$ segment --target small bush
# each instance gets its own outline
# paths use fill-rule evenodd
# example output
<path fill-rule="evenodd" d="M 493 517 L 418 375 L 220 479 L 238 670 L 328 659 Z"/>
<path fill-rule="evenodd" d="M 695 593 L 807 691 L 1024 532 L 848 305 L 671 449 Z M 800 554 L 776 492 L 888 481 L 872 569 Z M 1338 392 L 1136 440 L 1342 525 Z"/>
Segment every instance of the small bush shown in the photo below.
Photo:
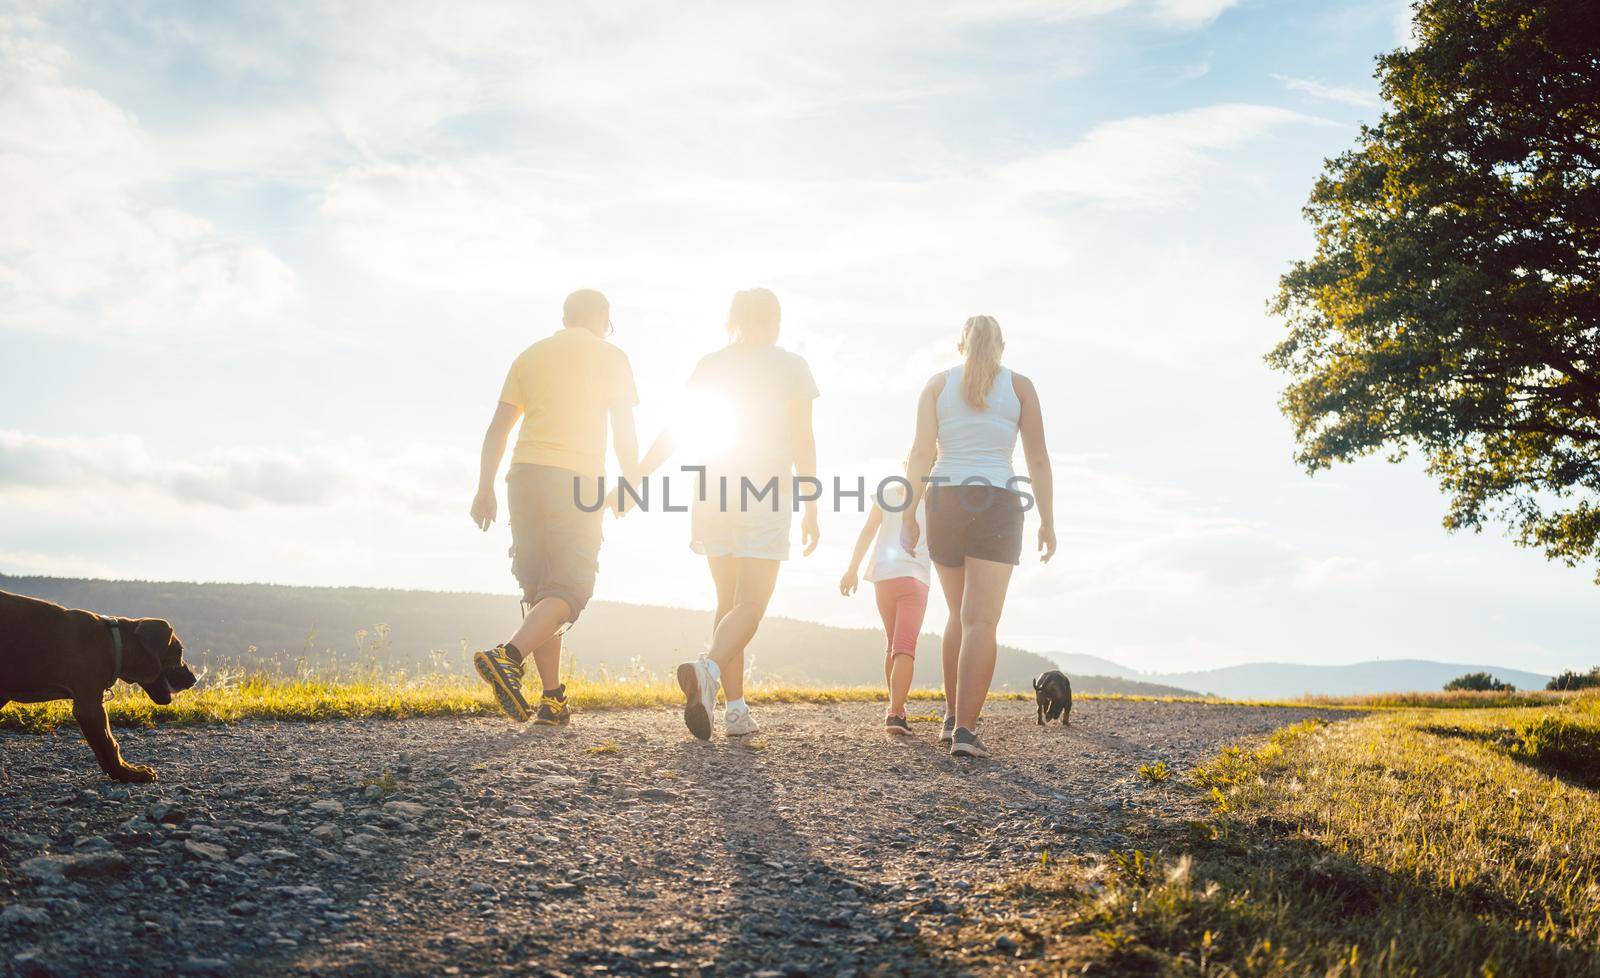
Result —
<path fill-rule="evenodd" d="M 1477 672 L 1463 675 L 1452 680 L 1444 686 L 1444 691 L 1455 691 L 1459 690 L 1489 692 L 1515 692 L 1515 686 L 1503 682 L 1487 672 Z"/>
<path fill-rule="evenodd" d="M 1567 670 L 1555 677 L 1547 684 L 1546 689 L 1553 691 L 1569 691 L 1594 688 L 1600 688 L 1600 665 L 1585 672 L 1579 672 L 1572 670 Z"/>
<path fill-rule="evenodd" d="M 1138 769 L 1138 775 L 1145 781 L 1156 784 L 1168 781 L 1172 776 L 1173 771 L 1162 761 L 1158 761 L 1153 764 L 1142 764 Z"/>

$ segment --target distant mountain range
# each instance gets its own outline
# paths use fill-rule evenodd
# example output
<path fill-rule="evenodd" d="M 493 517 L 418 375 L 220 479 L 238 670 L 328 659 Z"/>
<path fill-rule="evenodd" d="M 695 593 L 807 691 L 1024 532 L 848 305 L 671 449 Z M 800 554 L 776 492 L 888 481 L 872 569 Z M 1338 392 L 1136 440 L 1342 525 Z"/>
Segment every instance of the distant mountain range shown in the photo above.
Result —
<path fill-rule="evenodd" d="M 516 626 L 520 609 L 512 596 L 361 588 L 316 588 L 273 585 L 122 581 L 0 575 L 0 589 L 109 614 L 164 617 L 172 621 L 198 666 L 291 672 L 301 667 L 345 675 L 374 667 L 413 674 L 447 669 L 470 674 L 469 651 L 503 641 Z M 577 668 L 588 673 L 670 675 L 675 664 L 698 653 L 709 635 L 710 611 L 597 601 L 590 604 L 566 642 Z M 878 630 L 833 628 L 800 619 L 768 618 L 749 650 L 754 677 L 813 685 L 876 685 L 883 681 L 883 636 Z M 1194 695 L 1193 691 L 1130 676 L 1096 674 L 1067 668 L 1077 692 L 1152 695 Z M 1020 649 L 1002 646 L 997 664 L 995 688 L 1026 691 L 1034 676 L 1057 665 L 1049 659 Z M 924 634 L 918 644 L 917 684 L 934 686 L 942 681 L 938 637 Z"/>
<path fill-rule="evenodd" d="M 1249 699 L 1298 697 L 1304 694 L 1340 695 L 1439 690 L 1449 681 L 1467 673 L 1486 672 L 1523 690 L 1543 688 L 1550 676 L 1512 668 L 1410 659 L 1374 660 L 1342 665 L 1320 665 L 1270 662 L 1245 664 L 1208 670 L 1160 673 L 1141 673 L 1099 656 L 1074 653 L 1044 653 L 1070 674 L 1075 670 L 1192 689 L 1211 695 Z"/>
<path fill-rule="evenodd" d="M 1543 689 L 1550 676 L 1498 666 L 1451 663 L 1411 659 L 1397 659 L 1324 666 L 1286 663 L 1253 663 L 1210 670 L 1137 675 L 1139 679 L 1191 688 L 1207 693 L 1232 698 L 1290 698 L 1304 694 L 1337 695 L 1439 690 L 1449 681 L 1466 673 L 1487 672 L 1521 690 Z"/>
<path fill-rule="evenodd" d="M 465 671 L 469 651 L 504 639 L 520 614 L 514 596 L 363 588 L 319 588 L 256 584 L 207 584 L 0 576 L 0 588 L 106 613 L 169 618 L 199 661 L 219 668 L 292 670 L 302 665 L 325 671 L 349 672 L 374 666 L 414 673 L 446 668 Z M 1155 695 L 1214 695 L 1233 698 L 1292 698 L 1304 694 L 1343 695 L 1437 689 L 1463 673 L 1485 671 L 1521 689 L 1542 689 L 1549 676 L 1503 667 L 1402 659 L 1327 666 L 1286 663 L 1255 663 L 1201 671 L 1142 673 L 1100 656 L 1064 652 L 1035 653 L 1003 645 L 997 664 L 995 688 L 1025 690 L 1035 675 L 1052 667 L 1067 672 L 1079 692 Z M 676 663 L 699 652 L 708 634 L 709 611 L 594 601 L 567 642 L 578 668 L 588 672 L 668 674 Z M 882 681 L 882 636 L 878 630 L 833 628 L 800 619 L 769 618 L 751 647 L 753 675 L 760 678 L 821 685 L 875 684 Z M 918 643 L 918 684 L 941 682 L 938 637 L 928 634 Z"/>

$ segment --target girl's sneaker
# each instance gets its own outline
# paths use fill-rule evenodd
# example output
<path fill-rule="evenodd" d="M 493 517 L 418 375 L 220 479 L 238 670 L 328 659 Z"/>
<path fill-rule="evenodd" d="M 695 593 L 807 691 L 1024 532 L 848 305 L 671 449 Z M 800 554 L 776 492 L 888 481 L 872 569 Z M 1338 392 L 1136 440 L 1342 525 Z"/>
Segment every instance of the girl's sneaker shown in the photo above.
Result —
<path fill-rule="evenodd" d="M 728 709 L 725 715 L 725 735 L 732 737 L 751 736 L 759 733 L 761 729 L 750 713 L 749 709 Z"/>
<path fill-rule="evenodd" d="M 947 714 L 944 718 L 938 742 L 941 746 L 948 746 L 952 744 L 954 735 L 956 728 L 956 717 L 952 714 Z"/>
<path fill-rule="evenodd" d="M 887 733 L 903 736 L 909 736 L 913 733 L 906 717 L 892 714 L 888 714 L 885 718 L 884 726 Z"/>

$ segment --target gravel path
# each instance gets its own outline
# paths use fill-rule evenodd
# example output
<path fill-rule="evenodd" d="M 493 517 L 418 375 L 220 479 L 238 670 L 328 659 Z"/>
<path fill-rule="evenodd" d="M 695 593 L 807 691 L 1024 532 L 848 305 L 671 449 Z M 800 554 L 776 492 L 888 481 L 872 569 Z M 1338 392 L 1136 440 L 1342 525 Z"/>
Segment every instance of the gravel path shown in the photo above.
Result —
<path fill-rule="evenodd" d="M 129 759 L 157 767 L 161 784 L 128 787 L 103 781 L 76 732 L 49 737 L 0 732 L 0 973 L 19 975 L 526 974 L 837 975 L 986 973 L 1006 966 L 998 950 L 991 965 L 952 962 L 937 937 L 992 909 L 973 890 L 1036 862 L 1041 853 L 1091 853 L 1126 845 L 1133 825 L 1181 815 L 1169 792 L 1137 779 L 1138 764 L 1159 759 L 1181 771 L 1228 743 L 1327 711 L 1173 703 L 1079 701 L 1070 728 L 1035 726 L 1032 704 L 1005 702 L 989 706 L 982 730 L 997 758 L 958 762 L 935 748 L 936 724 L 919 722 L 914 740 L 891 740 L 878 731 L 881 704 L 757 708 L 765 733 L 749 742 L 691 740 L 670 709 L 579 714 L 567 729 L 520 727 L 489 720 L 341 721 L 312 724 L 259 723 L 118 733 Z"/>

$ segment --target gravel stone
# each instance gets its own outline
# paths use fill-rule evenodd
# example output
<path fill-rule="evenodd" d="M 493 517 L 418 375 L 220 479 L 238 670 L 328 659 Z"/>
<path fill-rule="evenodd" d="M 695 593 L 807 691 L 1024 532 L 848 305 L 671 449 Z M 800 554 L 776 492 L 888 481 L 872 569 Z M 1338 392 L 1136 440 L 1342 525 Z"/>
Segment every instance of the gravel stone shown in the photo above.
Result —
<path fill-rule="evenodd" d="M 1031 702 L 990 703 L 981 730 L 995 757 L 963 762 L 936 748 L 937 723 L 916 721 L 910 738 L 884 736 L 879 703 L 755 707 L 763 733 L 748 741 L 690 738 L 676 709 L 584 712 L 566 728 L 519 727 L 496 717 L 263 723 L 118 731 L 127 752 L 158 768 L 162 785 L 106 788 L 76 739 L 0 731 L 8 775 L 0 800 L 0 975 L 343 975 L 639 975 L 826 976 L 1004 974 L 1038 951 L 1027 929 L 988 890 L 1050 857 L 1098 854 L 1136 842 L 1143 824 L 1191 817 L 1176 785 L 1150 786 L 1136 776 L 1139 764 L 1162 760 L 1179 774 L 1229 743 L 1330 711 L 1085 699 L 1075 706 L 1072 726 L 1037 727 Z M 989 936 L 962 942 L 980 921 Z"/>

